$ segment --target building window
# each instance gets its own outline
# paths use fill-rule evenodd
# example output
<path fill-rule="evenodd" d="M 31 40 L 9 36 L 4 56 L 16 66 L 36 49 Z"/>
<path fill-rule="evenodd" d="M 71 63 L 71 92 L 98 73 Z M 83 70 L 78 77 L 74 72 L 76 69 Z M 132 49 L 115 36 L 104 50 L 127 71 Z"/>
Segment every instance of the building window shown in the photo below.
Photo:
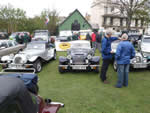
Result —
<path fill-rule="evenodd" d="M 111 7 L 111 12 L 115 11 L 114 10 L 114 7 Z"/>
<path fill-rule="evenodd" d="M 108 12 L 108 7 L 104 6 L 104 13 L 107 14 Z"/>
<path fill-rule="evenodd" d="M 141 27 L 143 27 L 144 22 L 145 21 L 141 20 Z"/>
<path fill-rule="evenodd" d="M 103 25 L 106 25 L 107 18 L 105 16 L 104 18 Z"/>
<path fill-rule="evenodd" d="M 120 26 L 123 26 L 123 18 L 120 18 Z"/>
<path fill-rule="evenodd" d="M 138 19 L 136 19 L 135 21 L 135 25 L 137 28 L 138 24 Z"/>
<path fill-rule="evenodd" d="M 110 26 L 113 26 L 113 17 L 111 17 L 110 20 Z"/>

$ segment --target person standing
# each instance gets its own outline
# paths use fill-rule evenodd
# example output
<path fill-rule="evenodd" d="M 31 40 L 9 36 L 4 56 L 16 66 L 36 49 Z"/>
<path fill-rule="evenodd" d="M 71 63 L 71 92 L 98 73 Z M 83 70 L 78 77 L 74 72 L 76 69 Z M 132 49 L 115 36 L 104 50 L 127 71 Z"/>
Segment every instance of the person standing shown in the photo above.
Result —
<path fill-rule="evenodd" d="M 98 32 L 96 34 L 96 47 L 99 51 L 100 53 L 101 51 L 101 45 L 102 33 Z"/>
<path fill-rule="evenodd" d="M 91 36 L 92 40 L 91 39 L 92 43 L 92 49 L 93 47 L 95 52 L 96 47 L 96 33 L 94 31 Z"/>
<path fill-rule="evenodd" d="M 102 49 L 101 50 L 103 63 L 101 69 L 100 77 L 103 83 L 104 81 L 104 84 L 108 84 L 109 82 L 108 83 L 106 75 L 108 68 L 108 67 L 112 59 L 112 53 L 114 53 L 111 49 L 111 42 L 118 39 L 117 37 L 111 37 L 112 35 L 112 31 L 111 30 L 107 30 L 106 33 L 106 34 L 102 40 Z"/>
<path fill-rule="evenodd" d="M 119 44 L 116 51 L 115 59 L 117 63 L 117 67 L 118 79 L 117 83 L 115 87 L 117 88 L 121 88 L 123 86 L 127 87 L 128 85 L 128 76 L 130 63 L 130 59 L 134 58 L 135 56 L 135 50 L 132 44 L 132 42 L 131 44 L 128 40 L 128 36 L 127 34 L 123 34 L 121 38 L 122 41 Z"/>

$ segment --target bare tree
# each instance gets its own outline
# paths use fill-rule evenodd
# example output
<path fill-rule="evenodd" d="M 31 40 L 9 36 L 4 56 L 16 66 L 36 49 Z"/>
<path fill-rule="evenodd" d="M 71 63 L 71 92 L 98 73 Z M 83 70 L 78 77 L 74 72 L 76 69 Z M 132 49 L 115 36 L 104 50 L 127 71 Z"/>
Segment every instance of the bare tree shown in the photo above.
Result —
<path fill-rule="evenodd" d="M 120 2 L 120 7 L 119 8 L 120 12 L 123 12 L 125 17 L 127 18 L 127 30 L 130 30 L 131 22 L 134 17 L 136 14 L 137 10 L 143 10 L 144 8 L 145 1 L 146 2 L 149 0 L 119 0 Z"/>

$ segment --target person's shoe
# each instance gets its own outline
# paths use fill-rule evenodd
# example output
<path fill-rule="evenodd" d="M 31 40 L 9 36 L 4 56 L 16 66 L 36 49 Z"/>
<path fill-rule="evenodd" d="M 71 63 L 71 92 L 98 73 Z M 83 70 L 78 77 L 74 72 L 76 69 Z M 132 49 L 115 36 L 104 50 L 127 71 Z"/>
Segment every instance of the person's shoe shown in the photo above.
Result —
<path fill-rule="evenodd" d="M 103 83 L 105 84 L 109 84 L 110 83 L 106 80 L 105 79 Z"/>
<path fill-rule="evenodd" d="M 124 87 L 128 87 L 128 85 L 123 85 Z"/>
<path fill-rule="evenodd" d="M 123 88 L 120 86 L 116 85 L 113 87 L 118 88 Z"/>

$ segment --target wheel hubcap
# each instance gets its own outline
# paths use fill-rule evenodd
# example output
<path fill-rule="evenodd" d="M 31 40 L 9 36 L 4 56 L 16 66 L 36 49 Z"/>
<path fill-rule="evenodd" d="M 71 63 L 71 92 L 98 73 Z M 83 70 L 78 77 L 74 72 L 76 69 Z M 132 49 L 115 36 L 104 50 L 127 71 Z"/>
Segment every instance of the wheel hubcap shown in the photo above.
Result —
<path fill-rule="evenodd" d="M 40 71 L 41 70 L 41 66 L 40 61 L 37 65 L 37 71 Z"/>

